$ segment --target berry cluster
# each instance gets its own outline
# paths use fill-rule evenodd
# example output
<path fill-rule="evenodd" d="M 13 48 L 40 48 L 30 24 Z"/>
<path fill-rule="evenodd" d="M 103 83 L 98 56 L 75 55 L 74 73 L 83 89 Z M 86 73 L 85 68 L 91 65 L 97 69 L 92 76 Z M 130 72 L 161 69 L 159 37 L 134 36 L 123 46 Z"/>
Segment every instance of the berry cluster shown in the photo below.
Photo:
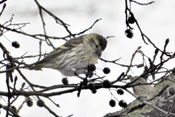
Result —
<path fill-rule="evenodd" d="M 129 13 L 129 17 L 127 19 L 127 25 L 128 29 L 125 30 L 125 34 L 128 38 L 132 38 L 133 36 L 132 28 L 133 29 L 129 24 L 133 24 L 137 21 L 136 20 L 133 13 L 130 11 Z"/>
<path fill-rule="evenodd" d="M 33 105 L 33 100 L 31 98 L 27 98 L 26 101 L 26 103 L 28 107 L 32 107 Z M 38 107 L 43 107 L 45 103 L 44 102 L 43 100 L 37 100 L 37 103 L 36 103 Z"/>
<path fill-rule="evenodd" d="M 118 103 L 119 106 L 123 108 L 127 107 L 127 103 L 123 100 L 120 100 Z M 112 98 L 109 102 L 109 104 L 111 107 L 115 107 L 116 103 L 117 102 L 113 99 Z M 123 95 L 124 93 L 125 92 L 121 89 L 118 89 L 117 92 L 119 95 Z"/>
<path fill-rule="evenodd" d="M 126 108 L 127 107 L 127 103 L 123 100 L 120 100 L 118 103 L 119 106 L 123 108 Z M 109 105 L 112 107 L 115 107 L 116 103 L 116 101 L 112 99 L 109 101 Z"/>

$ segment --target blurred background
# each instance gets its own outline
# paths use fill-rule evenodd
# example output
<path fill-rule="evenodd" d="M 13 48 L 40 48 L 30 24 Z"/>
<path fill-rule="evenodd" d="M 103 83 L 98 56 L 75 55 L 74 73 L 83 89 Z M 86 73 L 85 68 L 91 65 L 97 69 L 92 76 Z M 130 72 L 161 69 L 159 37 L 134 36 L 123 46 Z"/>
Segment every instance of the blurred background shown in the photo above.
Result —
<path fill-rule="evenodd" d="M 93 28 L 84 34 L 93 33 L 98 33 L 104 36 L 116 36 L 113 38 L 109 38 L 107 47 L 103 53 L 102 58 L 110 60 L 121 58 L 118 62 L 122 64 L 129 64 L 133 53 L 140 46 L 142 46 L 142 50 L 147 56 L 152 57 L 155 49 L 149 44 L 147 45 L 142 41 L 140 33 L 135 24 L 132 24 L 134 36 L 132 39 L 128 39 L 125 35 L 126 26 L 125 21 L 125 0 L 63 0 L 37 0 L 41 5 L 61 19 L 66 23 L 70 25 L 69 28 L 73 33 L 78 33 L 90 27 L 96 19 L 103 18 L 98 22 L 97 22 Z M 171 0 L 155 0 L 154 4 L 142 6 L 132 3 L 132 7 L 131 9 L 140 25 L 143 31 L 159 48 L 163 49 L 164 43 L 168 37 L 170 41 L 166 51 L 174 52 L 175 48 L 174 44 L 175 42 L 175 35 L 174 31 L 175 23 L 175 18 L 174 9 L 175 1 Z M 107 113 L 121 110 L 122 108 L 117 105 L 114 107 L 109 107 L 109 100 L 111 99 L 111 95 L 108 89 L 99 89 L 96 94 L 92 94 L 91 91 L 82 91 L 79 99 L 76 92 L 59 96 L 52 97 L 53 100 L 61 106 L 58 108 L 49 101 L 43 98 L 46 104 L 59 115 L 64 117 L 73 114 L 73 117 L 101 117 Z M 43 33 L 43 29 L 37 5 L 33 0 L 8 0 L 6 3 L 7 5 L 0 19 L 0 23 L 2 24 L 13 16 L 13 23 L 29 23 L 22 30 L 31 34 L 38 34 Z M 14 33 L 9 32 L 4 34 L 0 39 L 1 43 L 8 49 L 13 57 L 19 57 L 27 53 L 26 55 L 34 55 L 39 54 L 39 41 L 29 37 Z M 43 71 L 36 71 L 22 70 L 25 76 L 33 83 L 48 86 L 59 84 L 61 84 L 62 77 L 60 73 L 57 71 L 49 69 L 43 69 Z M 46 24 L 47 35 L 60 37 L 68 35 L 64 28 L 54 22 L 56 21 L 44 12 L 44 17 Z M 121 73 L 126 71 L 126 68 L 109 63 L 105 63 L 99 60 L 97 66 L 97 73 L 104 77 L 102 70 L 105 66 L 111 68 L 111 73 L 107 75 L 105 79 L 107 79 L 111 81 L 116 79 Z M 45 109 L 37 107 L 34 99 L 34 106 L 31 108 L 25 105 L 19 114 L 23 117 L 39 117 L 43 116 L 52 117 L 52 115 Z M 125 95 L 117 95 L 116 90 L 111 90 L 115 95 L 118 100 L 124 99 L 128 103 L 135 99 L 125 91 Z M 6 91 L 5 74 L 0 74 L 0 89 Z M 143 72 L 143 69 L 133 68 L 130 74 L 133 75 L 138 75 Z M 44 53 L 52 51 L 52 48 L 47 46 L 47 44 L 43 42 L 42 51 Z M 62 40 L 51 40 L 56 48 L 61 45 L 66 41 Z M 16 49 L 11 46 L 11 41 L 18 41 L 20 44 L 20 48 Z M 76 83 L 80 82 L 80 79 L 72 77 L 68 79 L 70 83 Z M 137 56 L 133 61 L 138 64 L 142 62 L 142 56 Z M 174 61 L 167 63 L 166 67 L 173 69 Z M 28 63 L 36 62 L 37 58 L 33 59 L 29 59 L 24 62 Z M 23 81 L 19 80 L 16 88 L 20 88 Z M 5 104 L 4 98 L 0 98 L 0 103 Z M 1 115 L 5 117 L 5 111 L 1 110 Z M 17 101 L 15 106 L 17 107 L 22 103 Z M 147 0 L 141 0 L 142 3 L 151 2 Z M 20 97 L 22 101 L 25 98 Z M 20 76 L 17 72 L 16 76 Z M 0 54 L 2 54 L 1 50 Z"/>

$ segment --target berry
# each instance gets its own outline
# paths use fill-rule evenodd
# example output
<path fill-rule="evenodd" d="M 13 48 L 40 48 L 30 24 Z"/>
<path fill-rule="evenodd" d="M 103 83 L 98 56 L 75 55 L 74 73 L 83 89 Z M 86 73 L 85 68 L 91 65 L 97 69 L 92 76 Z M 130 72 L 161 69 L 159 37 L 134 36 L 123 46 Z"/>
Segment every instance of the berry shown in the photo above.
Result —
<path fill-rule="evenodd" d="M 110 88 L 111 84 L 109 80 L 104 80 L 103 82 L 103 86 L 106 88 Z"/>
<path fill-rule="evenodd" d="M 116 103 L 115 100 L 111 99 L 109 102 L 109 104 L 111 107 L 115 107 Z"/>
<path fill-rule="evenodd" d="M 18 48 L 20 47 L 20 45 L 17 41 L 13 41 L 12 44 L 13 47 Z"/>
<path fill-rule="evenodd" d="M 62 82 L 64 85 L 68 85 L 68 79 L 67 78 L 63 78 L 62 81 Z"/>
<path fill-rule="evenodd" d="M 103 71 L 105 74 L 109 74 L 110 73 L 110 69 L 107 67 L 106 66 L 103 70 Z"/>
<path fill-rule="evenodd" d="M 33 106 L 33 102 L 29 97 L 26 101 L 28 107 L 32 107 Z"/>
<path fill-rule="evenodd" d="M 44 101 L 43 100 L 39 100 L 38 99 L 37 104 L 39 107 L 43 107 L 44 105 Z"/>
<path fill-rule="evenodd" d="M 88 67 L 88 71 L 95 71 L 96 70 L 96 66 L 93 64 L 89 64 Z"/>
<path fill-rule="evenodd" d="M 95 87 L 95 84 L 91 83 L 89 83 L 88 86 L 92 93 L 95 94 L 97 91 Z"/>
<path fill-rule="evenodd" d="M 90 91 L 94 94 L 96 94 L 97 90 L 95 89 Z"/>
<path fill-rule="evenodd" d="M 132 24 L 136 22 L 136 18 L 135 20 L 134 16 L 130 16 L 128 19 L 128 21 L 131 25 Z"/>
<path fill-rule="evenodd" d="M 128 38 L 132 38 L 133 37 L 133 33 L 131 29 L 127 29 L 126 31 L 125 29 L 125 34 Z"/>
<path fill-rule="evenodd" d="M 174 87 L 171 87 L 169 90 L 169 94 L 172 95 L 174 95 L 175 93 Z"/>
<path fill-rule="evenodd" d="M 119 95 L 123 95 L 124 93 L 125 92 L 121 89 L 118 89 L 117 92 Z"/>
<path fill-rule="evenodd" d="M 123 100 L 120 100 L 118 104 L 119 104 L 119 106 L 124 108 L 127 107 L 127 103 Z"/>

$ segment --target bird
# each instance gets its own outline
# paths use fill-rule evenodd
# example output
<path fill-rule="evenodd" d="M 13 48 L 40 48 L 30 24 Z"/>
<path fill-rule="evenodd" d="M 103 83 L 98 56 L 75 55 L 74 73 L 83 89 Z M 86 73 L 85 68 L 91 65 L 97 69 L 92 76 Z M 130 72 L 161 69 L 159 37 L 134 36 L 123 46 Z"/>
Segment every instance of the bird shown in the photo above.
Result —
<path fill-rule="evenodd" d="M 136 95 L 141 97 L 147 100 L 152 99 L 154 97 L 155 93 L 155 88 L 149 84 L 148 83 L 145 79 L 141 77 L 139 79 L 138 76 L 131 76 L 130 74 L 129 78 L 131 82 L 133 82 L 132 86 L 133 85 L 136 85 L 136 86 L 131 87 L 133 88 L 134 95 L 135 93 Z M 139 84 L 137 85 L 135 84 Z M 137 81 L 134 81 L 135 80 Z"/>
<path fill-rule="evenodd" d="M 67 41 L 66 43 L 59 47 L 55 49 L 49 53 L 41 60 L 33 64 L 28 67 L 31 70 L 42 70 L 42 68 L 49 68 L 57 70 L 63 75 L 66 76 L 75 76 L 81 74 L 85 74 L 87 71 L 87 66 L 90 64 L 96 64 L 98 59 L 101 57 L 102 53 L 105 49 L 107 45 L 107 40 L 102 35 L 95 33 L 92 33 L 88 34 L 82 35 L 78 37 L 75 37 Z"/>

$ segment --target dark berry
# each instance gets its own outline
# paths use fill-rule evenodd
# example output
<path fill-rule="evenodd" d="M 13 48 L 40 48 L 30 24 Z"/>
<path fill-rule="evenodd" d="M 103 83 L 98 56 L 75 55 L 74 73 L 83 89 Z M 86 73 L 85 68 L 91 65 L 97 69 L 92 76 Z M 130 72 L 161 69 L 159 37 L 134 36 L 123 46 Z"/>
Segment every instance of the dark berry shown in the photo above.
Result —
<path fill-rule="evenodd" d="M 95 71 L 96 70 L 96 66 L 93 64 L 89 64 L 88 67 L 88 71 Z"/>
<path fill-rule="evenodd" d="M 131 24 L 135 23 L 136 19 L 135 20 L 134 16 L 130 16 L 128 19 L 128 22 Z"/>
<path fill-rule="evenodd" d="M 121 89 L 118 89 L 117 92 L 119 95 L 123 95 L 124 93 L 125 92 Z"/>
<path fill-rule="evenodd" d="M 125 29 L 125 34 L 128 38 L 132 38 L 133 37 L 133 33 L 131 29 L 127 29 L 126 31 Z"/>
<path fill-rule="evenodd" d="M 127 103 L 123 100 L 120 100 L 119 102 L 119 106 L 124 108 L 127 107 Z"/>
<path fill-rule="evenodd" d="M 64 85 L 68 85 L 68 79 L 67 78 L 63 78 L 62 81 L 62 82 Z"/>
<path fill-rule="evenodd" d="M 33 106 L 33 102 L 29 97 L 26 101 L 28 107 L 32 107 Z"/>
<path fill-rule="evenodd" d="M 172 95 L 174 95 L 175 93 L 174 87 L 171 87 L 169 90 L 169 94 Z"/>
<path fill-rule="evenodd" d="M 13 41 L 12 44 L 13 47 L 18 48 L 20 47 L 20 45 L 17 41 Z"/>
<path fill-rule="evenodd" d="M 94 89 L 90 91 L 94 94 L 96 94 L 97 90 L 95 89 Z"/>
<path fill-rule="evenodd" d="M 37 104 L 39 107 L 43 107 L 44 105 L 44 101 L 40 100 L 39 101 L 38 99 Z"/>
<path fill-rule="evenodd" d="M 109 102 L 109 104 L 111 107 L 115 107 L 116 103 L 115 100 L 111 99 Z"/>
<path fill-rule="evenodd" d="M 110 88 L 111 84 L 109 80 L 104 80 L 103 82 L 103 86 L 106 88 Z"/>
<path fill-rule="evenodd" d="M 110 69 L 107 67 L 106 66 L 103 70 L 103 71 L 105 74 L 109 74 L 110 73 Z"/>
<path fill-rule="evenodd" d="M 95 94 L 97 91 L 95 87 L 95 84 L 91 83 L 89 84 L 88 85 L 88 86 L 92 93 Z"/>

